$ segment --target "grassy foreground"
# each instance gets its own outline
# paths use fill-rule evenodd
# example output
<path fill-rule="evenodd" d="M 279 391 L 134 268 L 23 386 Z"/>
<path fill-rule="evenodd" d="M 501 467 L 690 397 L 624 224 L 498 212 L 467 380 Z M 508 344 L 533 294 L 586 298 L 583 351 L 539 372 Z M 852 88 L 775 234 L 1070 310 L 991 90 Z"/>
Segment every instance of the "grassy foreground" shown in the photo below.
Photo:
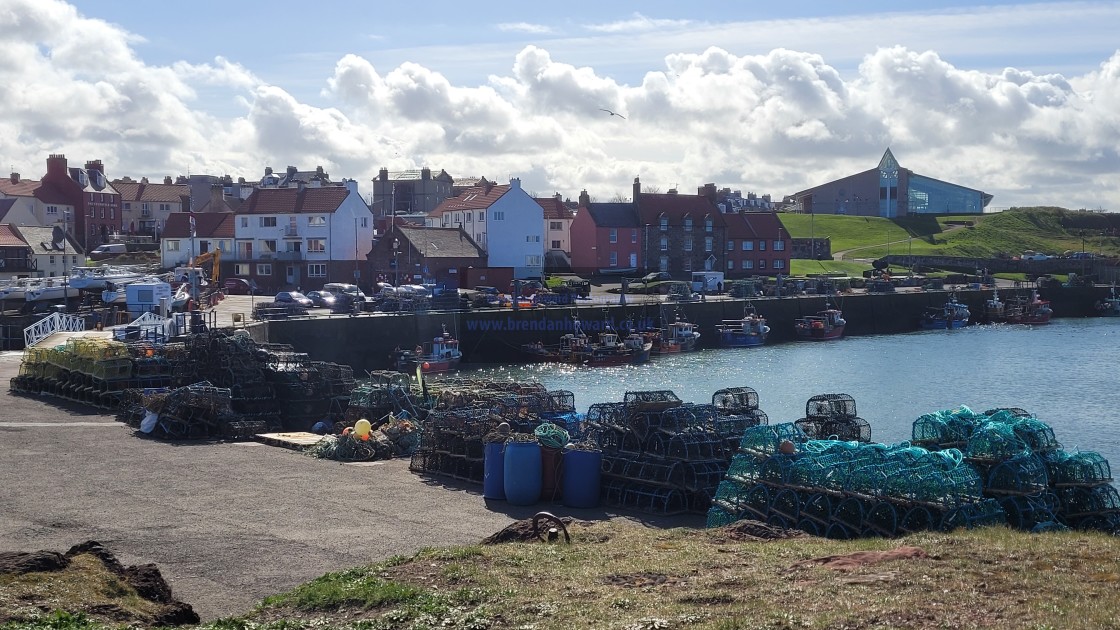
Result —
<path fill-rule="evenodd" d="M 572 544 L 519 543 L 434 549 L 321 577 L 284 594 L 273 596 L 243 617 L 223 619 L 201 626 L 217 630 L 317 628 L 409 629 L 448 628 L 607 628 L 630 629 L 683 628 L 743 629 L 754 628 L 1111 628 L 1120 627 L 1120 538 L 1081 532 L 1033 535 L 1002 528 L 914 535 L 898 540 L 833 541 L 808 537 L 775 541 L 737 540 L 733 530 L 650 529 L 633 523 L 615 521 L 571 525 Z M 811 559 L 861 551 L 894 549 L 904 545 L 919 547 L 929 557 L 904 559 L 840 570 L 821 567 Z M 96 627 L 85 618 L 61 615 L 36 623 L 9 624 L 3 629 Z"/>

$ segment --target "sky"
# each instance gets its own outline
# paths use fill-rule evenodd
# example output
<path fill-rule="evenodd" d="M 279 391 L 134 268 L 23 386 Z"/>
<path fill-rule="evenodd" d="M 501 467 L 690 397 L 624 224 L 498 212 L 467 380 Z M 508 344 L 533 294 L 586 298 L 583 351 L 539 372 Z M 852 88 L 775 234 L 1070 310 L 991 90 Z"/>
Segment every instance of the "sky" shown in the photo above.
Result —
<path fill-rule="evenodd" d="M 43 176 L 47 154 L 64 153 L 73 165 L 100 158 L 110 179 L 207 174 L 260 179 L 266 167 L 324 168 L 334 180 L 355 179 L 366 196 L 378 170 L 443 169 L 454 177 L 520 178 L 523 188 L 538 196 L 588 194 L 598 202 L 630 197 L 634 177 L 649 191 L 693 193 L 705 183 L 778 198 L 875 166 L 888 146 L 904 169 L 994 194 L 990 208 L 1043 205 L 1120 211 L 1120 2 L 806 2 L 589 2 L 373 3 L 357 0 L 168 3 L 143 0 L 0 0 L 0 160 L 27 179 Z"/>

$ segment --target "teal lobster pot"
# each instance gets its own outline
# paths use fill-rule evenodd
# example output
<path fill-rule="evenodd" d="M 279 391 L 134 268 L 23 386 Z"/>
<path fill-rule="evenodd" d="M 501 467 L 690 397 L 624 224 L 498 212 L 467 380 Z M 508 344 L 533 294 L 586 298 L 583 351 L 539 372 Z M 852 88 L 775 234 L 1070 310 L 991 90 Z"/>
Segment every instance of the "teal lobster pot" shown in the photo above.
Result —
<path fill-rule="evenodd" d="M 562 482 L 562 494 L 564 506 L 578 508 L 593 508 L 599 506 L 600 494 L 602 458 L 601 451 L 571 450 L 566 450 L 563 457 Z"/>
<path fill-rule="evenodd" d="M 504 470 L 504 488 L 506 501 L 513 505 L 532 505 L 540 501 L 542 481 L 542 459 L 540 445 L 535 442 L 510 442 L 505 445 Z"/>

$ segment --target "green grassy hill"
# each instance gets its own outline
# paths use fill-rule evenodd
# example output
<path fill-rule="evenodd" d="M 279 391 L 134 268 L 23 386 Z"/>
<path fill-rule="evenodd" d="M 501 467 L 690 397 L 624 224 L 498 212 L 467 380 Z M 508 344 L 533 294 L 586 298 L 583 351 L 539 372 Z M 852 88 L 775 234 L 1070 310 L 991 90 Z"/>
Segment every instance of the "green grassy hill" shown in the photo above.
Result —
<path fill-rule="evenodd" d="M 849 252 L 844 258 L 877 258 L 887 254 L 940 255 L 970 257 L 1016 256 L 1029 249 L 1053 255 L 1069 251 L 1089 251 L 1110 256 L 1120 256 L 1120 214 L 1084 212 L 1048 207 L 1014 208 L 1004 212 L 984 215 L 940 216 L 917 216 L 894 219 L 832 215 L 779 215 L 785 228 L 795 237 L 831 238 L 832 253 Z"/>

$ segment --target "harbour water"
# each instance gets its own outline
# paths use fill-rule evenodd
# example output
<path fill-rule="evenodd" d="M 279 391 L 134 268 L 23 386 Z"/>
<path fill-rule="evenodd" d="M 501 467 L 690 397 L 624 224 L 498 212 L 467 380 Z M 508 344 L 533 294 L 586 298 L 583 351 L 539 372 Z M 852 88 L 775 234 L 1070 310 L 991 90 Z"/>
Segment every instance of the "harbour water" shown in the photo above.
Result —
<path fill-rule="evenodd" d="M 655 358 L 649 364 L 611 368 L 586 368 L 555 364 L 483 367 L 465 373 L 476 376 L 539 381 L 549 388 L 573 391 L 578 411 L 584 412 L 594 402 L 621 401 L 626 391 L 669 389 L 688 402 L 710 402 L 712 393 L 723 387 L 750 386 L 759 392 L 760 408 L 767 413 L 771 424 L 803 418 L 806 400 L 816 394 L 845 393 L 855 398 L 859 416 L 871 423 L 873 441 L 893 443 L 908 440 L 913 421 L 924 413 L 966 405 L 977 412 L 1001 406 L 1025 408 L 1050 425 L 1066 450 L 1096 450 L 1120 468 L 1120 381 L 1117 377 L 1120 321 L 1114 318 L 1059 319 L 1046 326 L 989 325 L 948 331 L 926 331 L 907 334 L 853 337 L 827 343 L 792 342 L 755 348 L 709 350 Z"/>

